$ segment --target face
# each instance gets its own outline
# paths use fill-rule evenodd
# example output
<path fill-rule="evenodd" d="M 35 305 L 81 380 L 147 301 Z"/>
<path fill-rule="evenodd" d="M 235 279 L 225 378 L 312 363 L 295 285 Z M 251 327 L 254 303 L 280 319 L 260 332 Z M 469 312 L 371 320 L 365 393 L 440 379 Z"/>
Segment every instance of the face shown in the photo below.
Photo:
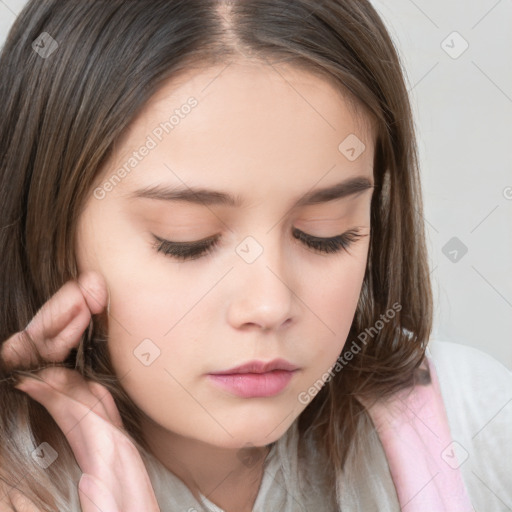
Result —
<path fill-rule="evenodd" d="M 110 292 L 109 351 L 119 382 L 147 418 L 166 431 L 220 447 L 262 446 L 279 439 L 308 404 L 303 395 L 334 365 L 345 344 L 363 283 L 370 238 L 370 209 L 373 179 L 373 135 L 333 85 L 314 75 L 288 67 L 239 63 L 190 72 L 166 83 L 133 121 L 104 168 L 79 220 L 76 244 L 78 271 L 96 270 L 104 276 Z M 230 377 L 210 376 L 250 361 L 270 362 L 279 357 L 298 368 L 294 371 Z M 351 179 L 369 182 L 370 188 L 342 186 L 330 193 L 317 193 Z M 218 192 L 193 195 L 192 189 Z"/>

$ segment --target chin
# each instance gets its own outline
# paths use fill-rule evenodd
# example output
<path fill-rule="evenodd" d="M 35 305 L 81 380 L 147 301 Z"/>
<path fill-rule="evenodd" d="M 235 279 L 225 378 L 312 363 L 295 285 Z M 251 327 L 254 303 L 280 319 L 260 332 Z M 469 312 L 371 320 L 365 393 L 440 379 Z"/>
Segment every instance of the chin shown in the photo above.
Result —
<path fill-rule="evenodd" d="M 208 441 L 212 444 L 226 448 L 236 449 L 245 448 L 249 446 L 262 447 L 267 445 L 276 441 L 284 435 L 297 416 L 290 415 L 284 420 L 283 415 L 276 415 L 266 418 L 257 415 L 257 412 L 253 417 L 247 416 L 241 417 L 238 421 L 229 423 L 229 427 L 226 428 L 230 435 L 226 434 L 220 436 L 216 436 Z"/>

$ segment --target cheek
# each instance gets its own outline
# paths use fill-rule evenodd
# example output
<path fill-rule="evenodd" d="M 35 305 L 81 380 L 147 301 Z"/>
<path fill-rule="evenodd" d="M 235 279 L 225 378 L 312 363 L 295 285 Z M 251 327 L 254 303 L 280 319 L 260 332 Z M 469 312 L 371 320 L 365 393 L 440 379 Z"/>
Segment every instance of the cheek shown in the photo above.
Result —
<path fill-rule="evenodd" d="M 357 307 L 366 268 L 368 243 L 351 250 L 351 256 L 343 255 L 339 261 L 325 266 L 323 270 L 315 272 L 315 278 L 309 282 L 309 291 L 304 288 L 304 302 L 308 304 L 310 310 L 315 319 L 314 324 L 315 328 L 314 345 L 307 346 L 311 363 L 309 371 L 304 377 L 304 386 L 309 386 L 318 379 L 335 363 L 347 342 L 352 341 L 347 339 Z"/>
<path fill-rule="evenodd" d="M 339 270 L 331 272 L 329 276 L 316 280 L 316 286 L 312 287 L 312 291 L 309 296 L 316 306 L 316 313 L 320 319 L 325 319 L 326 331 L 330 325 L 328 321 L 335 324 L 351 322 L 355 311 L 361 290 L 365 269 L 365 267 L 363 263 L 355 265 L 353 264 Z"/>
<path fill-rule="evenodd" d="M 197 314 L 194 305 L 201 293 L 201 286 L 199 282 L 191 286 L 190 277 L 170 270 L 170 266 L 163 270 L 158 262 L 148 264 L 135 270 L 125 260 L 109 273 L 109 284 L 111 292 L 111 300 L 109 326 L 109 348 L 112 360 L 118 375 L 131 371 L 147 382 L 147 372 L 151 372 L 151 380 L 161 373 L 164 379 L 169 377 L 165 369 L 173 372 L 177 360 L 182 363 L 181 368 L 189 366 L 197 347 L 194 341 L 197 337 L 197 325 L 192 320 Z"/>
<path fill-rule="evenodd" d="M 170 278 L 161 274 L 158 284 L 151 282 L 151 277 L 144 273 L 149 280 L 139 277 L 117 283 L 111 279 L 112 292 L 108 342 L 110 356 L 115 373 L 120 380 L 121 385 L 139 409 L 155 422 L 172 431 L 187 435 L 190 431 L 192 418 L 204 418 L 204 410 L 191 398 L 196 392 L 200 374 L 205 363 L 209 359 L 208 348 L 203 341 L 208 339 L 208 332 L 198 332 L 197 323 L 193 321 L 198 313 L 190 307 L 197 301 L 197 294 L 178 277 Z"/>

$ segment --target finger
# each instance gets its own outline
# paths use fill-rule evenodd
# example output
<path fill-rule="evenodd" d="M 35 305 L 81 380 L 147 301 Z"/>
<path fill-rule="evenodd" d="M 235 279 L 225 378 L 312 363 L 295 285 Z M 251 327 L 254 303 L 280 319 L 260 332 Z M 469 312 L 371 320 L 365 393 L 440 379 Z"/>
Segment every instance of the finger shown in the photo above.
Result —
<path fill-rule="evenodd" d="M 60 367 L 42 369 L 38 374 L 45 374 L 44 379 L 39 375 L 32 377 L 25 377 L 15 387 L 25 392 L 35 400 L 45 407 L 66 437 L 70 445 L 78 463 L 83 472 L 98 475 L 108 471 L 104 461 L 110 459 L 125 437 L 124 433 L 110 422 L 102 401 L 88 390 L 87 384 L 81 375 L 74 370 Z M 82 379 L 82 385 L 78 384 Z"/>
<path fill-rule="evenodd" d="M 37 361 L 35 350 L 46 360 L 55 361 L 65 357 L 71 347 L 65 346 L 66 342 L 75 341 L 69 338 L 74 333 L 81 335 L 89 321 L 87 309 L 84 299 L 76 283 L 71 281 L 63 285 L 40 309 L 25 329 L 11 336 L 2 346 L 1 355 L 5 365 L 10 369 L 36 365 Z"/>
<path fill-rule="evenodd" d="M 101 274 L 91 271 L 81 275 L 78 281 L 68 281 L 44 304 L 24 330 L 10 337 L 1 347 L 0 356 L 8 370 L 23 367 L 30 367 L 38 362 L 31 341 L 43 359 L 50 362 L 63 361 L 67 356 L 71 348 L 77 345 L 91 318 L 91 313 L 95 314 L 100 312 L 105 306 L 107 301 L 107 292 L 106 283 Z"/>
<path fill-rule="evenodd" d="M 38 372 L 32 377 L 24 376 L 14 387 L 26 393 L 45 407 L 58 424 L 62 431 L 66 434 L 75 428 L 77 423 L 81 421 L 91 412 L 110 423 L 110 418 L 102 400 L 90 391 L 87 381 L 76 371 L 62 367 L 48 367 Z"/>
<path fill-rule="evenodd" d="M 106 411 L 109 419 L 111 423 L 115 426 L 119 428 L 124 428 L 123 422 L 116 404 L 112 395 L 106 387 L 97 382 L 92 381 L 88 381 L 87 383 L 91 392 L 95 395 L 97 399 L 101 400 Z"/>
<path fill-rule="evenodd" d="M 84 473 L 80 479 L 78 486 L 80 503 L 82 512 L 99 512 L 104 511 L 115 512 L 119 512 L 119 508 L 115 501 L 115 499 L 105 486 L 97 479 L 91 475 Z"/>
<path fill-rule="evenodd" d="M 86 271 L 81 274 L 78 279 L 78 284 L 87 303 L 90 311 L 93 314 L 98 314 L 104 309 L 108 301 L 108 296 L 107 283 L 101 274 L 95 271 Z"/>

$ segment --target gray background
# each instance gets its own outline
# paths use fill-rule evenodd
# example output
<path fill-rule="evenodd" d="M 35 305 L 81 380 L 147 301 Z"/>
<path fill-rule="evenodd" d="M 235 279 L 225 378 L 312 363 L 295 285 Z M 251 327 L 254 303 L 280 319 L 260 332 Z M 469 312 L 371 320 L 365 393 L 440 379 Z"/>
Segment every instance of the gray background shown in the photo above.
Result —
<path fill-rule="evenodd" d="M 400 53 L 406 75 L 416 122 L 425 206 L 424 212 L 435 305 L 433 338 L 469 345 L 485 351 L 512 369 L 512 41 L 512 0 L 460 0 L 448 2 L 441 0 L 372 0 L 373 4 L 382 16 Z M 0 0 L 0 45 L 17 15 L 25 4 L 26 0 Z"/>

